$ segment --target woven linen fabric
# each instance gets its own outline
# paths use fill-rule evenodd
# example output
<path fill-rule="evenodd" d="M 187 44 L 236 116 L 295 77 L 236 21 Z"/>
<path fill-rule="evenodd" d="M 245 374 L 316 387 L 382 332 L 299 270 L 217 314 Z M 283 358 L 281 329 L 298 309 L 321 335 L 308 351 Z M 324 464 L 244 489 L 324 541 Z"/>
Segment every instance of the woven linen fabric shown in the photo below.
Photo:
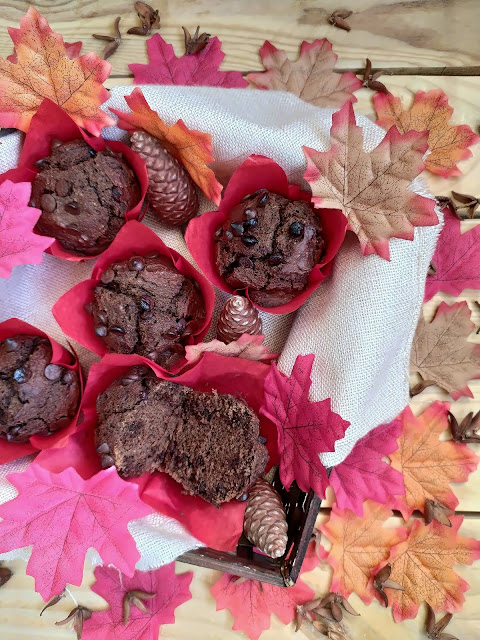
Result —
<path fill-rule="evenodd" d="M 275 351 L 282 351 L 279 368 L 289 375 L 298 354 L 316 354 L 310 400 L 332 399 L 332 408 L 351 424 L 344 439 L 338 443 L 335 452 L 321 457 L 329 467 L 342 461 L 358 439 L 380 424 L 392 420 L 406 405 L 408 398 L 408 366 L 410 349 L 423 298 L 426 273 L 441 225 L 441 214 L 438 210 L 440 222 L 434 227 L 416 228 L 413 242 L 395 239 L 390 242 L 391 261 L 374 256 L 363 257 L 357 240 L 351 233 L 337 256 L 332 274 L 296 314 L 285 316 L 261 314 L 267 344 Z M 225 183 L 236 168 L 252 153 L 269 156 L 284 168 L 290 180 L 308 188 L 302 177 L 306 166 L 302 145 L 328 151 L 332 110 L 319 109 L 287 93 L 201 87 L 157 86 L 141 86 L 149 105 L 170 125 L 181 118 L 188 127 L 211 133 L 215 160 L 213 167 L 219 180 Z M 51 305 L 69 288 L 90 275 L 94 262 L 72 263 L 45 255 L 43 265 L 16 266 L 10 279 L 0 282 L 0 321 L 16 316 L 43 329 L 63 345 L 66 341 L 51 313 Z M 158 514 L 129 525 L 142 555 L 140 568 L 157 568 L 188 549 L 200 545 L 177 522 Z M 148 212 L 145 221 L 166 243 L 192 262 L 180 230 L 162 225 Z M 18 133 L 3 138 L 0 150 L 0 173 L 17 164 L 22 136 Z M 386 133 L 365 117 L 357 115 L 357 124 L 363 127 L 365 151 L 371 151 Z M 105 106 L 129 111 L 124 99 L 135 87 L 114 87 Z M 213 337 L 218 315 L 228 295 L 217 291 L 217 303 L 207 340 Z M 104 138 L 126 140 L 129 135 L 114 126 L 103 130 Z M 97 357 L 74 343 L 83 366 L 87 368 Z M 432 197 L 421 180 L 417 179 L 411 190 L 427 197 Z M 4 481 L 0 486 L 0 503 L 13 498 Z M 11 471 L 24 469 L 24 460 L 8 466 Z M 203 197 L 200 210 L 207 211 L 211 206 Z"/>

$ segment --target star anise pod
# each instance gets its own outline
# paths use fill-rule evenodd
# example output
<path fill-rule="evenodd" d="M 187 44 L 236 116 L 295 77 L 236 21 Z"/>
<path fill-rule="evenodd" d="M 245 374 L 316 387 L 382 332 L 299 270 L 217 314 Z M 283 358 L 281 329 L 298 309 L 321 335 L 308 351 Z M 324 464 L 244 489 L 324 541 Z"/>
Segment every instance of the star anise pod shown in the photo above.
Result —
<path fill-rule="evenodd" d="M 53 597 L 44 607 L 40 613 L 41 617 L 45 610 L 51 607 L 56 605 L 60 600 L 66 596 L 66 594 L 65 589 L 64 589 L 61 594 L 59 594 Z"/>
<path fill-rule="evenodd" d="M 363 77 L 363 87 L 369 88 L 380 93 L 389 94 L 388 90 L 384 84 L 378 81 L 378 79 L 384 72 L 383 70 L 379 70 L 372 74 L 372 66 L 371 62 L 367 57 L 365 69 Z"/>
<path fill-rule="evenodd" d="M 449 412 L 448 414 L 449 424 L 451 431 L 453 440 L 458 443 L 480 443 L 480 434 L 476 432 L 480 429 L 480 411 L 475 414 L 471 412 L 465 416 L 459 425 L 454 415 Z"/>
<path fill-rule="evenodd" d="M 5 567 L 0 566 L 0 587 L 1 587 L 7 583 L 13 575 L 11 570 Z"/>
<path fill-rule="evenodd" d="M 452 526 L 448 516 L 454 514 L 454 511 L 450 509 L 438 501 L 434 500 L 426 499 L 425 504 L 425 524 L 428 525 L 434 520 L 448 527 Z"/>
<path fill-rule="evenodd" d="M 460 218 L 460 217 L 457 212 L 457 208 L 453 201 L 450 197 L 446 196 L 435 196 L 435 200 L 437 205 L 443 210 L 443 209 L 448 207 L 452 212 L 454 214 L 458 217 Z"/>
<path fill-rule="evenodd" d="M 77 640 L 81 640 L 83 629 L 83 625 L 84 621 L 89 619 L 92 615 L 92 611 L 85 607 L 79 605 L 69 613 L 69 615 L 63 620 L 55 623 L 56 626 L 61 626 L 65 625 L 69 623 L 73 623 L 74 629 L 76 630 Z"/>
<path fill-rule="evenodd" d="M 204 49 L 208 43 L 211 34 L 205 32 L 199 35 L 199 31 L 200 27 L 198 25 L 193 36 L 192 37 L 190 33 L 187 28 L 181 26 L 184 32 L 185 46 L 185 53 L 188 55 L 193 55 L 198 53 Z"/>
<path fill-rule="evenodd" d="M 122 37 L 119 28 L 119 24 L 122 17 L 117 17 L 114 23 L 115 37 L 109 36 L 110 35 L 91 34 L 94 38 L 108 42 L 104 49 L 103 54 L 104 61 L 106 60 L 114 54 L 118 48 L 121 42 Z"/>
<path fill-rule="evenodd" d="M 148 593 L 138 590 L 133 590 L 126 593 L 126 594 L 123 600 L 123 624 L 126 625 L 130 617 L 130 612 L 132 604 L 133 605 L 143 612 L 148 614 L 152 613 L 148 610 L 143 601 L 148 600 L 154 598 L 156 594 Z"/>
<path fill-rule="evenodd" d="M 382 598 L 386 607 L 388 607 L 388 598 L 385 593 L 384 589 L 388 588 L 397 590 L 404 591 L 403 586 L 396 582 L 390 579 L 390 576 L 392 571 L 392 567 L 390 564 L 386 564 L 375 576 L 374 581 L 374 586 Z"/>
<path fill-rule="evenodd" d="M 454 199 L 461 203 L 462 206 L 457 206 L 457 210 L 466 210 L 466 214 L 468 218 L 473 219 L 475 212 L 480 205 L 480 198 L 470 195 L 466 194 L 462 194 L 452 191 L 452 195 Z"/>
<path fill-rule="evenodd" d="M 432 380 L 423 380 L 422 378 L 422 380 L 410 388 L 410 397 L 413 397 L 421 393 L 425 389 L 428 387 L 436 384 L 436 382 Z"/>
<path fill-rule="evenodd" d="M 150 34 L 152 29 L 160 29 L 160 18 L 159 11 L 154 9 L 149 5 L 138 0 L 135 4 L 135 8 L 138 16 L 141 22 L 141 26 L 137 27 L 132 27 L 126 32 L 130 34 L 146 36 Z"/>
<path fill-rule="evenodd" d="M 427 635 L 430 640 L 459 640 L 454 636 L 447 633 L 443 633 L 443 631 L 449 623 L 453 617 L 451 613 L 448 613 L 444 616 L 436 623 L 435 618 L 435 614 L 431 606 L 427 603 L 427 608 L 426 629 Z"/>
<path fill-rule="evenodd" d="M 347 23 L 345 19 L 351 16 L 353 12 L 349 10 L 343 9 L 337 9 L 332 13 L 328 19 L 328 22 L 334 26 L 347 31 L 350 31 L 351 29 L 350 25 Z"/>

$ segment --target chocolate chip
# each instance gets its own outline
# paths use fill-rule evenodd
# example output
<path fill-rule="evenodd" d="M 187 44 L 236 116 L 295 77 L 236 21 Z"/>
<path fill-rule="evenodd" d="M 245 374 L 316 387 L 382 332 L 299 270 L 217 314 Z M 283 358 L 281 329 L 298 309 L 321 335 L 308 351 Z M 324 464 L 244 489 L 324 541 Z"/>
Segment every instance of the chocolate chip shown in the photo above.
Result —
<path fill-rule="evenodd" d="M 122 384 L 125 385 L 129 384 L 136 381 L 140 378 L 140 373 L 135 368 L 131 368 L 125 375 L 122 379 Z"/>
<path fill-rule="evenodd" d="M 113 199 L 117 202 L 121 202 L 124 195 L 124 193 L 122 189 L 116 186 L 115 185 L 112 189 L 112 195 Z"/>
<path fill-rule="evenodd" d="M 96 450 L 99 454 L 107 454 L 111 452 L 109 445 L 106 442 L 99 445 Z"/>
<path fill-rule="evenodd" d="M 105 469 L 114 466 L 115 462 L 113 457 L 112 456 L 107 454 L 103 454 L 101 458 L 101 465 L 102 469 Z"/>
<path fill-rule="evenodd" d="M 82 234 L 79 239 L 79 241 L 83 244 L 84 244 L 89 241 L 89 236 L 85 234 Z"/>
<path fill-rule="evenodd" d="M 248 246 L 252 246 L 258 243 L 258 239 L 252 236 L 243 236 L 242 238 L 242 242 Z"/>
<path fill-rule="evenodd" d="M 109 269 L 105 270 L 100 276 L 100 279 L 103 284 L 108 284 L 113 281 L 114 277 L 115 279 L 115 274 L 113 270 L 109 268 Z"/>
<path fill-rule="evenodd" d="M 304 230 L 304 226 L 301 222 L 295 221 L 290 225 L 289 230 L 290 235 L 294 236 L 295 237 L 299 237 L 303 235 Z"/>
<path fill-rule="evenodd" d="M 283 260 L 283 254 L 279 252 L 278 252 L 271 254 L 268 259 L 268 263 L 272 266 L 275 266 L 281 264 Z"/>
<path fill-rule="evenodd" d="M 242 236 L 244 232 L 244 229 L 243 224 L 239 223 L 231 223 L 231 227 L 233 231 L 233 235 L 237 237 Z"/>
<path fill-rule="evenodd" d="M 227 230 L 225 232 L 225 237 L 229 240 L 231 240 L 233 237 L 233 233 L 231 231 Z"/>
<path fill-rule="evenodd" d="M 185 332 L 186 326 L 187 324 L 185 319 L 184 318 L 180 318 L 177 323 L 177 329 L 179 334 L 183 334 L 184 330 Z"/>
<path fill-rule="evenodd" d="M 219 238 L 220 237 L 221 237 L 223 233 L 223 230 L 220 226 L 220 228 L 216 230 L 215 235 L 215 237 Z"/>
<path fill-rule="evenodd" d="M 62 383 L 65 384 L 70 384 L 75 381 L 75 376 L 73 372 L 67 369 L 66 369 L 63 374 L 62 379 Z"/>
<path fill-rule="evenodd" d="M 28 206 L 31 207 L 36 207 L 35 201 L 32 199 L 28 202 Z"/>
<path fill-rule="evenodd" d="M 58 196 L 63 197 L 67 196 L 70 192 L 70 185 L 65 179 L 61 178 L 56 182 L 55 186 L 55 190 Z"/>
<path fill-rule="evenodd" d="M 21 368 L 14 370 L 13 376 L 14 380 L 18 383 L 22 383 L 26 381 L 27 377 L 27 375 L 25 369 Z"/>
<path fill-rule="evenodd" d="M 56 208 L 56 201 L 54 197 L 50 194 L 48 193 L 44 193 L 41 197 L 40 201 L 42 210 L 43 210 L 49 213 L 53 212 Z"/>
<path fill-rule="evenodd" d="M 269 196 L 268 192 L 265 192 L 260 199 L 257 204 L 260 206 L 264 206 L 265 205 L 267 201 Z"/>
<path fill-rule="evenodd" d="M 63 367 L 55 364 L 50 364 L 45 367 L 44 374 L 46 379 L 53 382 L 59 379 L 63 371 Z"/>
<path fill-rule="evenodd" d="M 107 325 L 108 321 L 108 317 L 105 311 L 99 311 L 97 314 L 97 318 L 100 324 L 101 323 Z"/>
<path fill-rule="evenodd" d="M 63 142 L 61 140 L 54 138 L 51 143 L 51 150 L 57 149 L 58 148 L 63 145 Z"/>
<path fill-rule="evenodd" d="M 93 311 L 93 303 L 91 302 L 88 303 L 84 305 L 84 310 L 90 315 L 92 315 Z"/>
<path fill-rule="evenodd" d="M 248 497 L 248 493 L 244 492 L 241 496 L 236 499 L 238 502 L 242 502 L 246 501 Z"/>
<path fill-rule="evenodd" d="M 255 218 L 251 218 L 253 219 L 248 219 L 244 224 L 245 227 L 250 228 L 256 227 L 258 224 L 258 220 Z"/>
<path fill-rule="evenodd" d="M 253 263 L 251 259 L 245 256 L 241 256 L 238 260 L 238 264 L 240 267 L 247 268 L 253 268 Z"/>
<path fill-rule="evenodd" d="M 129 269 L 132 271 L 141 271 L 145 268 L 145 263 L 142 257 L 137 256 L 133 256 L 129 261 Z"/>
<path fill-rule="evenodd" d="M 12 441 L 16 439 L 16 437 L 20 431 L 21 427 L 19 426 L 11 428 L 10 428 L 7 433 L 7 441 Z"/>
<path fill-rule="evenodd" d="M 123 334 L 125 333 L 124 329 L 118 326 L 113 326 L 109 328 L 109 332 L 115 332 L 113 333 Z"/>
<path fill-rule="evenodd" d="M 89 147 L 89 153 L 91 157 L 95 157 L 97 154 L 97 153 L 93 148 Z"/>
<path fill-rule="evenodd" d="M 267 442 L 267 438 L 264 437 L 260 435 L 258 437 L 258 442 L 261 444 L 265 444 Z"/>
<path fill-rule="evenodd" d="M 77 203 L 72 202 L 67 204 L 64 206 L 66 212 L 72 215 L 79 215 L 80 213 L 80 209 Z"/>
<path fill-rule="evenodd" d="M 6 338 L 5 341 L 5 347 L 7 352 L 10 352 L 17 351 L 19 347 L 20 346 L 18 341 L 13 338 Z"/>
<path fill-rule="evenodd" d="M 94 328 L 94 331 L 97 336 L 101 337 L 105 337 L 107 334 L 107 328 L 106 326 L 101 324 L 97 324 Z"/>
<path fill-rule="evenodd" d="M 42 158 L 34 163 L 34 166 L 40 170 L 43 170 L 48 164 L 48 162 L 46 158 Z"/>
<path fill-rule="evenodd" d="M 152 297 L 149 296 L 145 296 L 140 299 L 139 304 L 140 307 L 143 312 L 147 312 L 151 311 L 154 307 L 154 301 Z"/>
<path fill-rule="evenodd" d="M 244 211 L 244 216 L 248 219 L 252 219 L 256 217 L 257 215 L 257 210 L 253 208 L 246 208 Z"/>

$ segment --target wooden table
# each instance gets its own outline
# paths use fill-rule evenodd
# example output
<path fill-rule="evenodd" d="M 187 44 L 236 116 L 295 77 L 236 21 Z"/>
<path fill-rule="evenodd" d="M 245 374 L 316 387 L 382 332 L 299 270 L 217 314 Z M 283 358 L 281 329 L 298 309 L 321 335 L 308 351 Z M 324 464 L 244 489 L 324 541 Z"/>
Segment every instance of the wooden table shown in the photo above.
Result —
<path fill-rule="evenodd" d="M 150 0 L 161 11 L 161 36 L 173 44 L 178 54 L 182 51 L 182 24 L 191 30 L 197 25 L 220 38 L 226 55 L 222 68 L 247 72 L 260 69 L 258 50 L 266 37 L 294 57 L 301 41 L 328 37 L 339 57 L 338 67 L 343 70 L 362 71 L 367 55 L 375 66 L 389 70 L 383 80 L 392 93 L 409 101 L 417 89 L 441 88 L 448 94 L 456 123 L 467 123 L 477 131 L 480 123 L 480 0 L 414 0 L 409 2 L 356 0 L 348 5 L 356 11 L 349 19 L 352 30 L 348 33 L 327 25 L 326 17 L 341 5 L 337 0 L 241 0 Z M 91 33 L 112 33 L 114 17 L 122 15 L 122 32 L 137 24 L 131 0 L 66 0 L 27 2 L 16 0 L 3 0 L 0 21 L 0 55 L 4 57 L 13 52 L 6 26 L 17 26 L 21 16 L 32 3 L 48 18 L 53 29 L 63 34 L 66 41 L 83 40 L 83 52 L 92 50 L 101 55 L 102 43 L 92 38 Z M 72 639 L 75 635 L 63 627 L 52 626 L 73 606 L 68 599 L 39 618 L 42 600 L 34 591 L 33 579 L 25 575 L 25 563 L 18 561 L 9 563 L 15 574 L 7 586 L 0 590 L 0 640 Z M 162 638 L 189 640 L 232 640 L 246 636 L 231 630 L 233 620 L 228 611 L 217 612 L 208 588 L 220 577 L 217 572 L 194 567 L 193 599 L 177 610 L 175 626 L 163 626 Z M 425 637 L 423 608 L 416 619 L 395 626 L 390 611 L 375 603 L 367 607 L 354 595 L 350 601 L 361 614 L 361 618 L 349 618 L 348 623 L 354 640 L 412 640 Z M 448 630 L 463 640 L 478 640 L 480 636 L 480 562 L 470 567 L 460 567 L 457 572 L 471 584 L 463 611 L 456 615 Z M 477 145 L 472 158 L 459 164 L 465 175 L 447 180 L 427 176 L 433 193 L 444 196 L 452 190 L 480 195 L 480 149 Z M 106 86 L 129 84 L 133 81 L 127 63 L 147 61 L 145 40 L 137 36 L 125 36 L 122 45 L 111 60 L 114 68 Z M 466 484 L 455 486 L 460 501 L 459 512 L 465 515 L 462 534 L 480 539 L 480 468 Z M 71 590 L 81 603 L 94 609 L 105 607 L 104 601 L 89 590 L 93 580 L 91 567 L 86 567 L 82 586 Z M 480 380 L 470 384 L 474 400 L 464 398 L 453 404 L 452 411 L 461 418 L 468 411 L 480 409 Z M 270 630 L 262 634 L 262 640 L 277 640 L 302 637 L 273 616 Z M 320 595 L 326 592 L 330 573 L 328 566 L 322 565 L 304 578 Z M 413 400 L 417 414 L 435 399 L 449 399 L 446 395 L 432 387 Z M 356 111 L 372 116 L 371 91 L 364 89 L 357 92 Z M 424 307 L 426 315 L 431 317 L 441 298 L 453 302 L 452 296 L 438 296 Z M 466 291 L 458 298 L 473 302 L 479 296 L 479 291 Z M 319 516 L 319 523 L 328 519 L 328 505 Z M 470 303 L 478 327 L 480 318 L 476 307 Z M 192 568 L 178 563 L 177 570 L 182 573 Z M 464 222 L 465 230 L 477 223 Z M 479 343 L 480 338 L 473 335 L 471 339 Z"/>

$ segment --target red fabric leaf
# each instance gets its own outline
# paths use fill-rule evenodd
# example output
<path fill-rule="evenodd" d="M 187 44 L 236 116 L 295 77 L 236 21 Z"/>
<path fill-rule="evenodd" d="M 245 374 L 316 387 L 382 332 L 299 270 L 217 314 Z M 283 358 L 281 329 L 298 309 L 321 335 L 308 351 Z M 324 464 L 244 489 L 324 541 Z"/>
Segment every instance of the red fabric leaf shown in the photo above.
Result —
<path fill-rule="evenodd" d="M 47 237 L 35 234 L 33 230 L 41 214 L 40 210 L 28 206 L 31 193 L 31 184 L 27 182 L 12 183 L 9 179 L 0 185 L 0 277 L 7 278 L 11 275 L 11 271 L 14 266 L 22 264 L 41 264 L 43 257 L 43 252 L 54 242 L 54 238 Z"/>
<path fill-rule="evenodd" d="M 260 412 L 276 424 L 278 432 L 278 447 L 280 454 L 280 479 L 288 490 L 294 480 L 302 491 L 307 492 L 311 489 L 323 498 L 328 482 L 326 471 L 319 458 L 320 452 L 334 451 L 335 441 L 343 437 L 349 424 L 331 410 L 331 400 L 327 399 L 319 402 L 309 402 L 308 397 L 311 382 L 310 375 L 315 355 L 303 356 L 298 355 L 290 377 L 283 376 L 274 363 L 265 379 L 264 400 Z"/>
<path fill-rule="evenodd" d="M 33 462 L 24 473 L 10 474 L 7 479 L 19 490 L 19 496 L 0 506 L 0 553 L 27 546 L 33 545 L 33 551 L 27 566 L 27 574 L 35 578 L 35 590 L 46 600 L 61 592 L 67 583 L 81 585 L 85 556 L 88 548 L 95 547 L 105 564 L 112 564 L 125 573 L 132 575 L 140 555 L 127 528 L 127 522 L 150 514 L 152 510 L 138 499 L 138 491 L 135 485 L 119 478 L 114 468 L 102 471 L 85 481 L 70 467 L 59 474 L 53 474 Z"/>
<path fill-rule="evenodd" d="M 161 625 L 175 623 L 175 609 L 192 598 L 189 588 L 193 576 L 192 572 L 175 575 L 175 562 L 149 572 L 136 571 L 131 578 L 123 574 L 120 576 L 117 570 L 109 567 L 96 567 L 95 572 L 96 582 L 91 589 L 107 601 L 110 608 L 104 611 L 93 612 L 92 617 L 84 623 L 82 640 L 158 640 Z M 123 600 L 126 594 L 133 590 L 156 595 L 143 603 L 151 613 L 145 613 L 132 605 L 129 619 L 126 625 L 123 624 Z"/>
<path fill-rule="evenodd" d="M 362 518 L 364 500 L 371 499 L 378 503 L 386 504 L 390 496 L 406 494 L 402 474 L 381 459 L 394 451 L 398 448 L 397 439 L 400 435 L 402 430 L 402 422 L 396 418 L 392 423 L 379 426 L 357 442 L 354 448 L 344 461 L 333 468 L 330 477 L 330 484 L 334 490 L 338 507 L 342 509 L 349 509 Z"/>
<path fill-rule="evenodd" d="M 465 289 L 480 289 L 480 254 L 478 250 L 480 239 L 480 225 L 461 234 L 461 222 L 448 208 L 444 208 L 445 223 L 439 238 L 432 261 L 436 271 L 433 275 L 427 275 L 425 295 L 425 301 L 429 300 L 439 291 L 457 296 Z"/>
<path fill-rule="evenodd" d="M 216 601 L 216 610 L 228 609 L 234 618 L 233 630 L 243 631 L 252 640 L 257 640 L 263 631 L 270 627 L 271 614 L 276 614 L 283 624 L 288 625 L 296 618 L 296 605 L 302 605 L 314 598 L 314 591 L 299 578 L 294 586 L 289 588 L 280 587 L 252 580 L 248 580 L 227 574 L 225 574 L 211 588 L 211 592 Z M 315 544 L 310 544 L 302 568 L 301 574 L 311 571 L 319 563 L 315 551 Z"/>
<path fill-rule="evenodd" d="M 235 87 L 240 88 L 248 87 L 248 83 L 237 70 L 225 72 L 218 69 L 225 55 L 221 49 L 221 42 L 217 37 L 212 38 L 204 49 L 195 55 L 184 55 L 178 58 L 175 54 L 172 45 L 166 43 L 159 34 L 154 34 L 147 42 L 147 48 L 149 60 L 149 64 L 130 64 L 129 67 L 133 74 L 135 84 L 183 85 L 216 86 L 227 88 Z"/>

